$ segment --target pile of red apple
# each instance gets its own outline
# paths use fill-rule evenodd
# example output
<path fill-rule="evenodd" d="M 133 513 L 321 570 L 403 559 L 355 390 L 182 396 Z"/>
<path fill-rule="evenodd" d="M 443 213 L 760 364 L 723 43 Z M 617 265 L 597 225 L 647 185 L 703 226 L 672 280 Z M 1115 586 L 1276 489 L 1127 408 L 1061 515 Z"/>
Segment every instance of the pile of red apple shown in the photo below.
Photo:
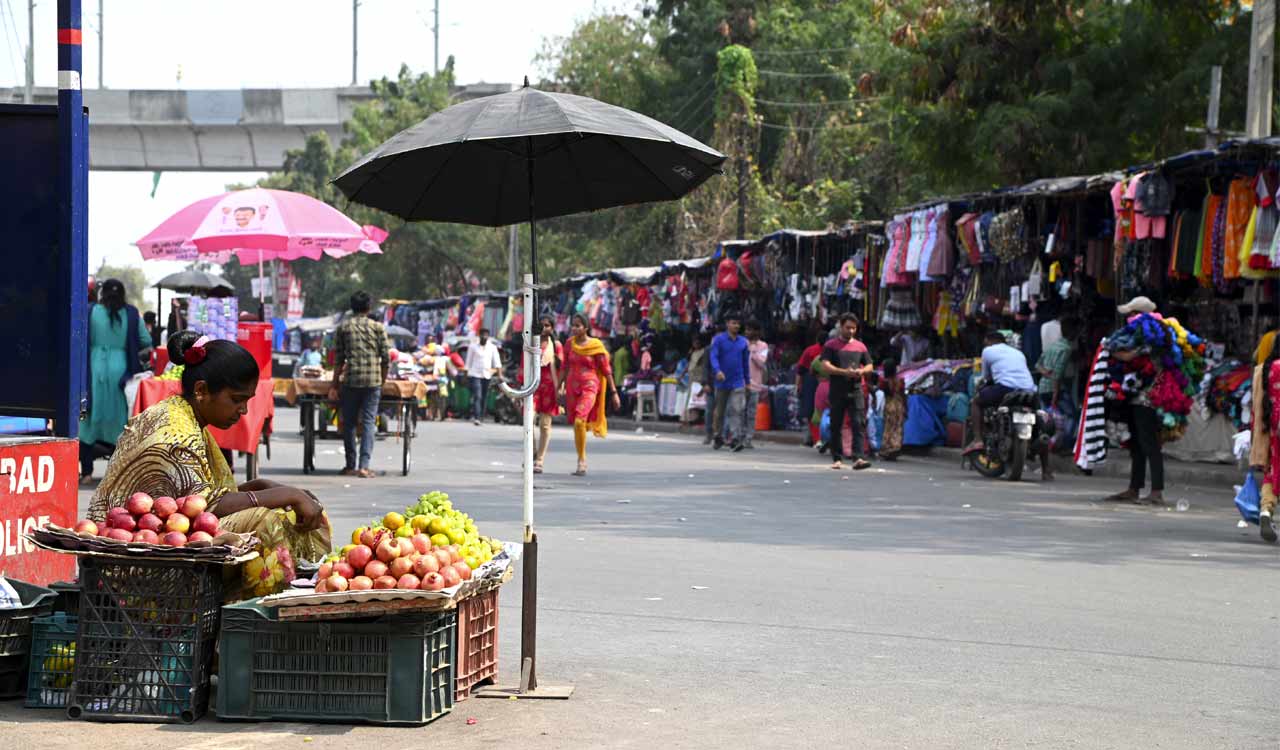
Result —
<path fill-rule="evenodd" d="M 83 536 L 98 536 L 120 541 L 181 547 L 196 542 L 209 542 L 222 533 L 217 516 L 207 511 L 207 501 L 200 495 L 191 495 L 180 498 L 164 497 L 153 498 L 145 493 L 133 493 L 124 505 L 110 509 L 104 522 L 100 524 L 88 519 L 82 519 L 75 524 L 74 531 Z"/>
<path fill-rule="evenodd" d="M 409 537 L 398 537 L 386 529 L 368 529 L 361 534 L 359 543 L 350 547 L 338 561 L 321 565 L 315 589 L 317 593 L 382 589 L 437 591 L 455 586 L 472 577 L 472 569 L 464 562 L 459 546 L 433 547 L 427 534 L 415 534 Z"/>

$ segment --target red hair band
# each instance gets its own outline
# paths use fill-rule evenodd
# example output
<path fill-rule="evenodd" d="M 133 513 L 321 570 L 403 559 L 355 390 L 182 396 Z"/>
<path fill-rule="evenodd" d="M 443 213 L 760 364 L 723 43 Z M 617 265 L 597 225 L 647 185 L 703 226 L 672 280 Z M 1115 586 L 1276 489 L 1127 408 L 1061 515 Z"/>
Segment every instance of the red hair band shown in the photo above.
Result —
<path fill-rule="evenodd" d="M 183 353 L 183 358 L 186 365 L 193 366 L 198 365 L 206 359 L 207 353 L 206 344 L 211 340 L 206 336 L 201 336 L 196 342 Z"/>

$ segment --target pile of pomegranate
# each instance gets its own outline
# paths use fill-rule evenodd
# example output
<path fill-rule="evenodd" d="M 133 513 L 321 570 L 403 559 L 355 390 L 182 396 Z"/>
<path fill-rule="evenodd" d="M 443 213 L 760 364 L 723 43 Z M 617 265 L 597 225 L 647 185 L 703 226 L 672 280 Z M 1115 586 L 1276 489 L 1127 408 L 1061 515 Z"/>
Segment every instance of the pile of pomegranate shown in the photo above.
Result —
<path fill-rule="evenodd" d="M 124 505 L 110 509 L 104 522 L 100 524 L 90 519 L 80 519 L 73 528 L 75 532 L 83 536 L 98 536 L 119 541 L 182 547 L 195 542 L 209 542 L 222 533 L 217 516 L 207 511 L 207 501 L 202 496 L 192 495 L 179 498 L 163 497 L 153 498 L 145 493 L 133 493 Z"/>
<path fill-rule="evenodd" d="M 428 536 L 420 533 L 407 537 L 398 537 L 388 529 L 366 529 L 360 534 L 359 543 L 350 545 L 336 562 L 325 562 L 318 571 L 316 593 L 384 589 L 436 591 L 455 586 L 472 577 L 472 571 L 465 561 L 458 545 L 433 546 Z"/>

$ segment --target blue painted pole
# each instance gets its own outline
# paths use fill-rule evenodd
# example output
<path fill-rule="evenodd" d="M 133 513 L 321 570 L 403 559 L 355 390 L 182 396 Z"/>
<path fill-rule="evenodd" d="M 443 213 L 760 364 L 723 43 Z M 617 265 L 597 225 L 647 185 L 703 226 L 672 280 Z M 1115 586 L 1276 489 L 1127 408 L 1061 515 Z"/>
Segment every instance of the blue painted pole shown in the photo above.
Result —
<path fill-rule="evenodd" d="M 66 302 L 53 311 L 59 317 L 56 330 L 63 340 L 56 342 L 60 360 L 68 367 L 67 395 L 55 414 L 55 435 L 76 438 L 86 388 L 87 326 L 87 281 L 88 153 L 87 116 L 83 110 L 82 91 L 81 0 L 57 0 L 58 75 L 58 197 L 59 219 L 57 250 L 60 260 L 59 297 Z"/>

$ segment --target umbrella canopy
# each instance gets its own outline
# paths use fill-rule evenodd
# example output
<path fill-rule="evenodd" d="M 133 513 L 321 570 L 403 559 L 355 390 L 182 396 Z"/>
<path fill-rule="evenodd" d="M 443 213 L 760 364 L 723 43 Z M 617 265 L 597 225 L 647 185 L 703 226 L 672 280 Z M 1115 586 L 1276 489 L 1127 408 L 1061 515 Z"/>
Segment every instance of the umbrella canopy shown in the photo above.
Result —
<path fill-rule="evenodd" d="M 427 220 L 498 226 L 629 204 L 678 199 L 718 172 L 725 155 L 647 116 L 581 96 L 544 92 L 529 87 L 504 94 L 472 100 L 447 108 L 391 138 L 338 177 L 334 184 L 351 199 L 410 220 Z"/>
<path fill-rule="evenodd" d="M 259 188 L 253 188 L 209 197 L 193 203 L 178 211 L 136 243 L 144 259 L 191 259 L 199 255 L 237 255 L 244 264 L 275 259 L 292 260 L 303 258 L 317 260 L 323 256 L 340 257 L 357 252 L 380 253 L 379 243 L 387 234 L 377 227 L 362 227 L 328 204 L 301 193 Z"/>
<path fill-rule="evenodd" d="M 175 292 L 188 293 L 206 292 L 213 296 L 229 296 L 235 293 L 234 286 L 222 277 L 198 270 L 187 270 L 171 274 L 163 278 L 153 286 L 158 289 L 168 289 Z"/>
<path fill-rule="evenodd" d="M 386 326 L 386 333 L 393 338 L 406 339 L 404 338 L 416 339 L 416 335 L 407 329 L 398 325 L 391 324 Z"/>

